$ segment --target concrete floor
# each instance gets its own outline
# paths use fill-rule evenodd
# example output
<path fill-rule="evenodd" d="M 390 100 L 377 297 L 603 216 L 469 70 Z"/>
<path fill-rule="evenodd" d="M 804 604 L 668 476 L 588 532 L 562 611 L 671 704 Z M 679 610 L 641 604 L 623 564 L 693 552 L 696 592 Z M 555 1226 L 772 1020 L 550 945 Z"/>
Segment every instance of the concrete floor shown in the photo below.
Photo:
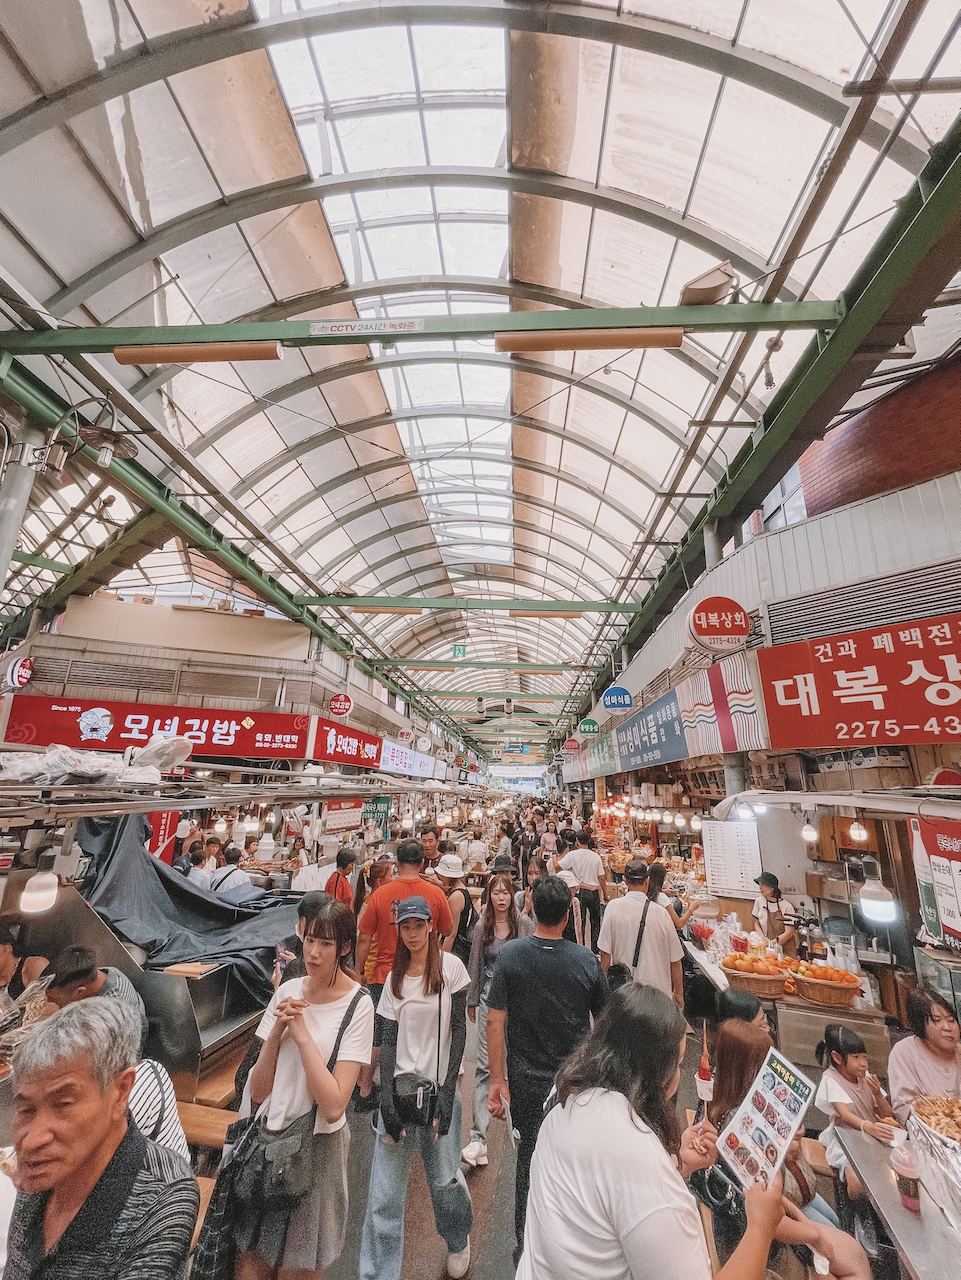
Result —
<path fill-rule="evenodd" d="M 488 1131 L 489 1166 L 465 1172 L 473 1203 L 471 1280 L 512 1280 L 514 1169 L 514 1154 L 508 1142 L 505 1123 L 492 1119 Z M 405 1246 L 401 1280 L 442 1280 L 446 1275 L 446 1246 L 437 1234 L 422 1166 L 415 1156 L 408 1190 L 405 1224 Z M 349 1162 L 350 1219 L 344 1252 L 338 1262 L 325 1273 L 325 1280 L 357 1280 L 361 1235 L 375 1137 L 371 1129 L 369 1115 L 348 1113 L 352 1141 Z M 462 1146 L 469 1142 L 477 1032 L 470 1022 L 460 1094 L 463 1111 Z M 699 1037 L 690 1037 L 677 1101 L 683 1124 L 684 1108 L 696 1106 L 693 1076 L 699 1057 Z"/>

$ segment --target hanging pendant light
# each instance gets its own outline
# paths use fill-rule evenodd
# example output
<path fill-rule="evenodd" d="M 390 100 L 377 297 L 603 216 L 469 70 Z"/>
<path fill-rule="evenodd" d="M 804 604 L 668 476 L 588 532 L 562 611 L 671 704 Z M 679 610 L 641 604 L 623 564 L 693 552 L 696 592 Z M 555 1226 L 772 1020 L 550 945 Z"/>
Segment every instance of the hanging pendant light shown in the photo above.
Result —
<path fill-rule="evenodd" d="M 27 914 L 37 914 L 48 910 L 54 906 L 57 900 L 59 885 L 59 879 L 52 869 L 55 863 L 56 854 L 52 853 L 40 854 L 38 861 L 38 871 L 27 880 L 20 896 L 20 910 Z"/>
<path fill-rule="evenodd" d="M 693 831 L 700 832 L 702 828 L 703 824 L 701 816 L 695 812 L 691 819 L 691 827 Z"/>
<path fill-rule="evenodd" d="M 865 826 L 856 818 L 850 825 L 849 830 L 849 836 L 851 840 L 860 843 L 866 842 L 868 838 L 868 832 Z"/>
<path fill-rule="evenodd" d="M 802 827 L 800 833 L 802 838 L 809 843 L 813 843 L 817 841 L 819 837 L 819 833 L 817 829 L 810 821 L 806 821 Z"/>

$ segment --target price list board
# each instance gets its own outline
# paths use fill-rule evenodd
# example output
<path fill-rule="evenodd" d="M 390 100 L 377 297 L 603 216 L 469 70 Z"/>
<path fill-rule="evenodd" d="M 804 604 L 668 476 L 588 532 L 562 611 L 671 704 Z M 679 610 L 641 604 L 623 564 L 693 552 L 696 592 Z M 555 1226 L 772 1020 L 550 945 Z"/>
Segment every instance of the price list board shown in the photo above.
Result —
<path fill-rule="evenodd" d="M 716 893 L 757 893 L 755 878 L 762 873 L 757 827 L 754 822 L 731 822 L 705 821 L 702 831 L 706 885 Z"/>

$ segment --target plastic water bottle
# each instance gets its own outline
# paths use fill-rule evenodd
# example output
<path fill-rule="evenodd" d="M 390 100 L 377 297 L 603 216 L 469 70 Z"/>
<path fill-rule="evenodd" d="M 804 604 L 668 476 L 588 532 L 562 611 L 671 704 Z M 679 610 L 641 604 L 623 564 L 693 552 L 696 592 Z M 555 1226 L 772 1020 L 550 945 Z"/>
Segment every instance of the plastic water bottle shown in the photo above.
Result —
<path fill-rule="evenodd" d="M 910 822 L 913 861 L 918 886 L 922 917 L 925 928 L 930 935 L 938 940 L 943 937 L 929 857 L 921 834 L 919 818 L 911 817 Z"/>

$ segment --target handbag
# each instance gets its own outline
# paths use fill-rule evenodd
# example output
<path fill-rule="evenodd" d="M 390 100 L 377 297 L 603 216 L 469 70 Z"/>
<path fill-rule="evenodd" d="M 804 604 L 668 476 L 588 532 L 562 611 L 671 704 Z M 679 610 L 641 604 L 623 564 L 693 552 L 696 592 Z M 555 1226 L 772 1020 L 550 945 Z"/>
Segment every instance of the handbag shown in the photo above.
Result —
<path fill-rule="evenodd" d="M 240 1135 L 231 1157 L 236 1166 L 233 1183 L 234 1197 L 241 1204 L 259 1212 L 290 1208 L 309 1191 L 312 1181 L 312 1141 L 317 1111 L 316 1102 L 309 1112 L 302 1114 L 280 1131 L 267 1129 L 265 1117 L 257 1116 Z M 329 1072 L 334 1070 L 342 1039 L 360 1001 L 367 994 L 359 988 L 344 1015 L 327 1065 Z M 228 1132 L 228 1138 L 233 1139 L 241 1121 Z"/>
<path fill-rule="evenodd" d="M 394 1108 L 405 1127 L 431 1127 L 436 1110 L 439 1084 L 415 1072 L 405 1072 L 394 1076 L 392 1089 Z M 439 1083 L 440 1069 L 441 1013 L 443 982 L 438 993 L 437 1078 Z"/>

